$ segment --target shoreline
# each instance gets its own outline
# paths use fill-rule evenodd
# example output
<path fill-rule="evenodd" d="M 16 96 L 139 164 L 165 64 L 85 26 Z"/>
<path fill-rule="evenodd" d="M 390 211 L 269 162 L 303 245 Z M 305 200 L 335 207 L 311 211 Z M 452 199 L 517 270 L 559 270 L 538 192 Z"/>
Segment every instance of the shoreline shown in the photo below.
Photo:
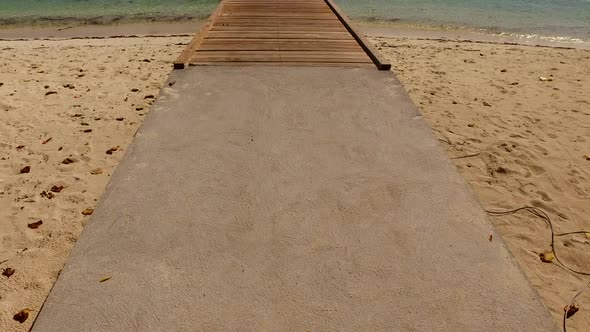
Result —
<path fill-rule="evenodd" d="M 8 41 L 80 39 L 94 39 L 124 37 L 164 37 L 191 36 L 199 31 L 204 21 L 200 20 L 191 20 L 184 22 L 145 22 L 99 25 L 56 26 L 0 27 L 0 41 Z M 385 37 L 406 38 L 432 40 L 445 40 L 461 42 L 479 42 L 497 44 L 509 44 L 542 47 L 590 49 L 590 42 L 571 40 L 560 40 L 556 37 L 525 35 L 515 35 L 504 33 L 494 33 L 464 28 L 452 28 L 402 24 L 394 24 L 379 22 L 355 22 L 359 29 L 367 35 Z"/>

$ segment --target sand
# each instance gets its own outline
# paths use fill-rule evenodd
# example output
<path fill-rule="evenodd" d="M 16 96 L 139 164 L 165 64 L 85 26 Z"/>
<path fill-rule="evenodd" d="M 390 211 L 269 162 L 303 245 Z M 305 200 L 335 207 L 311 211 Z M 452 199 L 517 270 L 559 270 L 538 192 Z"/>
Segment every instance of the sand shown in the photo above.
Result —
<path fill-rule="evenodd" d="M 0 169 L 0 252 L 0 271 L 9 267 L 16 270 L 12 277 L 0 276 L 0 330 L 15 331 L 28 330 L 88 218 L 81 211 L 94 207 L 153 99 L 168 74 L 173 61 L 190 37 L 168 38 L 131 38 L 42 41 L 0 41 L 0 148 L 2 153 Z M 452 159 L 461 172 L 469 182 L 485 208 L 498 209 L 534 205 L 548 212 L 559 232 L 590 229 L 590 161 L 584 156 L 590 154 L 590 51 L 483 43 L 373 37 L 376 44 L 392 62 L 394 70 L 435 131 Z M 543 221 L 525 213 L 491 219 L 503 236 L 525 272 L 559 322 L 565 306 L 588 279 L 569 273 L 555 264 L 542 263 L 537 254 L 549 250 L 549 232 Z M 575 268 L 590 271 L 589 240 L 582 235 L 557 238 L 557 248 L 563 260 Z M 568 321 L 568 331 L 584 331 L 590 327 L 590 294 L 585 293 L 577 300 L 581 310 Z M 22 324 L 13 320 L 13 315 L 23 308 L 31 308 L 31 316 Z M 43 220 L 39 228 L 31 229 L 27 224 Z M 31 166 L 28 173 L 19 174 L 25 166 Z M 110 155 L 105 152 L 113 147 L 120 147 Z M 74 162 L 64 164 L 66 157 Z"/>
<path fill-rule="evenodd" d="M 28 330 L 88 218 L 81 212 L 95 206 L 109 180 L 110 175 L 118 163 L 172 67 L 172 62 L 183 47 L 186 38 L 125 39 L 0 42 L 0 149 L 2 153 L 0 170 L 0 261 L 9 260 L 0 265 L 0 270 L 10 267 L 16 271 L 11 277 L 0 276 L 0 331 L 24 331 Z M 26 307 L 32 309 L 31 316 L 22 325 L 12 319 L 14 314 Z M 39 221 L 44 222 L 36 229 L 30 229 L 27 224 Z M 21 169 L 30 165 L 29 173 L 20 174 Z M 116 147 L 117 151 L 107 155 L 106 150 Z M 63 163 L 68 157 L 72 163 Z"/>

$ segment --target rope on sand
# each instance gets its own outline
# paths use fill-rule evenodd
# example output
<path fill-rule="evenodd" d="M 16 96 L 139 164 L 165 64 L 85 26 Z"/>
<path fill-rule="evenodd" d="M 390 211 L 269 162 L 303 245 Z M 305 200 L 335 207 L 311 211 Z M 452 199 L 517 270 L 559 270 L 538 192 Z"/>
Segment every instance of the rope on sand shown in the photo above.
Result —
<path fill-rule="evenodd" d="M 557 262 L 565 269 L 575 274 L 586 276 L 590 276 L 590 272 L 576 270 L 570 267 L 562 261 L 560 259 L 556 251 L 555 244 L 555 237 L 565 236 L 575 234 L 590 234 L 590 231 L 584 230 L 561 233 L 556 233 L 551 220 L 547 213 L 541 209 L 529 206 L 525 206 L 519 208 L 508 210 L 499 211 L 485 210 L 490 216 L 504 216 L 513 214 L 522 211 L 528 212 L 539 218 L 543 219 L 550 229 L 551 233 L 551 250 Z M 563 331 L 567 332 L 567 328 L 566 323 L 567 319 L 578 311 L 578 307 L 575 306 L 575 301 L 590 285 L 590 281 L 588 281 L 585 286 L 580 289 L 574 296 L 568 305 L 564 307 L 563 322 Z"/>

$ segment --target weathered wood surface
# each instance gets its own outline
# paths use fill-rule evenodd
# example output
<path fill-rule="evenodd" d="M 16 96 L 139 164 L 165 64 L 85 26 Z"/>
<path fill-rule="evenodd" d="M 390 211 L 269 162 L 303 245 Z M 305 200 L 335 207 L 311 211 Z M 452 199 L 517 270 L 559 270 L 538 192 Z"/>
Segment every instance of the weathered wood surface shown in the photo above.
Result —
<path fill-rule="evenodd" d="M 187 65 L 269 64 L 276 65 L 284 64 L 291 65 L 325 65 L 366 66 L 374 62 L 374 57 L 367 53 L 367 49 L 351 29 L 342 13 L 337 13 L 326 0 L 222 0 L 219 5 L 199 32 L 183 52 L 175 63 L 175 68 L 183 68 Z"/>

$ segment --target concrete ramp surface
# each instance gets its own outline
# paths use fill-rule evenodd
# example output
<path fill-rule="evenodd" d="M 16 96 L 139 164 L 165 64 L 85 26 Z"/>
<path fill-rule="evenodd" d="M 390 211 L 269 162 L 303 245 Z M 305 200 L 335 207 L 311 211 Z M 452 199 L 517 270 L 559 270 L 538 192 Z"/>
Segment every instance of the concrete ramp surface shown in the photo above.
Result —
<path fill-rule="evenodd" d="M 172 87 L 166 85 L 112 178 L 108 188 L 37 319 L 33 331 L 218 331 L 222 330 L 287 331 L 556 331 L 554 322 L 497 234 L 490 243 L 487 237 L 494 232 L 478 202 L 440 148 L 436 139 L 393 74 L 369 68 L 224 67 L 191 68 L 171 74 Z M 106 275 L 112 279 L 99 282 Z"/>

